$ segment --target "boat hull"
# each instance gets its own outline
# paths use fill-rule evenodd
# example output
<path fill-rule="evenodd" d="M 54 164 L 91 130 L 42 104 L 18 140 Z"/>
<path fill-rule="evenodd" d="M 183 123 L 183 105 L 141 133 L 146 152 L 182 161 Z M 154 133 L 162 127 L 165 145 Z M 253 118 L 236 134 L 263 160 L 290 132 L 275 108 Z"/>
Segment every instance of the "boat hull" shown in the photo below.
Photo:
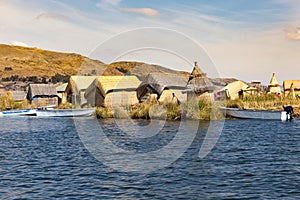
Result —
<path fill-rule="evenodd" d="M 24 110 L 12 110 L 4 111 L 0 112 L 0 116 L 2 117 L 11 116 L 35 116 L 36 114 L 36 110 L 32 109 L 26 109 Z"/>
<path fill-rule="evenodd" d="M 280 120 L 285 121 L 290 120 L 290 116 L 284 111 L 257 110 L 250 110 L 234 108 L 227 108 L 221 107 L 223 108 L 219 108 L 224 111 L 226 115 L 231 117 L 243 119 L 255 119 L 274 120 Z"/>
<path fill-rule="evenodd" d="M 94 108 L 90 108 L 88 109 L 60 109 L 42 110 L 38 110 L 36 111 L 36 115 L 39 117 L 75 117 L 86 116 L 90 116 L 93 114 L 94 110 Z"/>

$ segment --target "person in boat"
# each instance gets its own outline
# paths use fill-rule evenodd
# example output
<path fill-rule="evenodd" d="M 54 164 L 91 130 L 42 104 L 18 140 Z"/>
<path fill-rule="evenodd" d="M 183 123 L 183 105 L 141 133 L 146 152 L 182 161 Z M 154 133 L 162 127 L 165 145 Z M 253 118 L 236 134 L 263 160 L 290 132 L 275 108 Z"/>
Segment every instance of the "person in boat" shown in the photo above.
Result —
<path fill-rule="evenodd" d="M 290 117 L 290 121 L 293 117 L 294 111 L 292 106 L 283 106 L 284 111 L 288 114 L 287 115 L 291 116 Z"/>

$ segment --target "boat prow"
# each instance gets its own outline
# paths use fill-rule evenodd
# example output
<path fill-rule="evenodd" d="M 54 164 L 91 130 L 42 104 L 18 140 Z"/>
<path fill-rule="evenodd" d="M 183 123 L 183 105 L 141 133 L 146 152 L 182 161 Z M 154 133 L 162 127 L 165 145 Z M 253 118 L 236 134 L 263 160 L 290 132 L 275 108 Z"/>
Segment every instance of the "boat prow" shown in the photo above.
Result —
<path fill-rule="evenodd" d="M 36 110 L 34 109 L 24 109 L 22 110 L 13 110 L 1 111 L 0 113 L 0 117 L 8 117 L 12 116 L 10 117 L 19 116 L 35 116 L 36 114 Z"/>

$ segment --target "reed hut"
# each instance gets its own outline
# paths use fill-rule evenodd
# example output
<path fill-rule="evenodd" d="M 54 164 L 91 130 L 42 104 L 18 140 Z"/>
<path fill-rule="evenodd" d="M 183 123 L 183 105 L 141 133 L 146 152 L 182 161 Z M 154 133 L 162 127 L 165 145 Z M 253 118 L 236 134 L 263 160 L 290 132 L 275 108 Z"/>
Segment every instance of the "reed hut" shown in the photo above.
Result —
<path fill-rule="evenodd" d="M 187 88 L 185 91 L 187 92 L 187 96 L 188 100 L 195 98 L 210 97 L 210 96 L 215 88 L 215 87 L 209 79 L 207 78 L 206 73 L 203 73 L 203 72 L 198 65 L 197 62 L 195 62 L 194 67 L 191 73 L 187 84 Z"/>
<path fill-rule="evenodd" d="M 66 91 L 67 97 L 67 101 L 70 102 L 75 105 L 80 105 L 78 106 L 84 107 L 87 103 L 87 101 L 84 95 L 86 90 L 91 84 L 98 76 L 72 76 L 70 77 L 65 93 Z"/>
<path fill-rule="evenodd" d="M 156 73 L 150 73 L 145 79 L 139 86 L 137 90 L 137 96 L 139 100 L 139 102 L 144 102 L 152 98 L 156 98 L 159 102 L 164 103 L 168 103 L 183 102 L 187 100 L 187 95 L 182 92 L 186 89 L 187 82 L 188 80 L 187 78 L 183 76 L 178 74 L 162 73 L 154 72 Z"/>
<path fill-rule="evenodd" d="M 25 100 L 26 98 L 27 93 L 24 91 L 12 91 L 11 94 L 12 92 L 11 96 L 12 94 L 12 99 L 17 102 L 20 102 Z"/>
<path fill-rule="evenodd" d="M 67 94 L 66 90 L 68 85 L 68 83 L 65 83 L 56 87 L 57 94 L 61 101 L 60 103 L 66 103 L 67 101 Z"/>
<path fill-rule="evenodd" d="M 85 93 L 85 98 L 87 99 L 87 103 L 92 106 L 101 106 L 106 107 L 119 106 L 123 106 L 132 105 L 138 103 L 138 100 L 136 94 L 136 90 L 140 83 L 139 79 L 135 76 L 100 76 L 93 81 L 87 89 Z"/>
<path fill-rule="evenodd" d="M 56 90 L 54 85 L 46 84 L 30 84 L 28 89 L 27 98 L 30 102 L 33 105 L 37 107 L 44 106 L 57 106 L 59 101 Z"/>
<path fill-rule="evenodd" d="M 300 96 L 300 80 L 284 80 L 283 84 L 284 94 L 285 97 L 299 98 Z"/>
<path fill-rule="evenodd" d="M 281 89 L 279 84 L 275 76 L 275 72 L 274 74 L 273 72 L 272 77 L 268 86 L 268 88 L 267 92 L 270 93 L 277 94 L 281 94 Z"/>
<path fill-rule="evenodd" d="M 227 84 L 227 85 L 217 91 L 219 92 L 215 93 L 218 94 L 221 96 L 225 96 L 227 100 L 228 99 L 233 100 L 240 98 L 244 91 L 249 87 L 245 82 L 238 80 L 232 82 Z"/>

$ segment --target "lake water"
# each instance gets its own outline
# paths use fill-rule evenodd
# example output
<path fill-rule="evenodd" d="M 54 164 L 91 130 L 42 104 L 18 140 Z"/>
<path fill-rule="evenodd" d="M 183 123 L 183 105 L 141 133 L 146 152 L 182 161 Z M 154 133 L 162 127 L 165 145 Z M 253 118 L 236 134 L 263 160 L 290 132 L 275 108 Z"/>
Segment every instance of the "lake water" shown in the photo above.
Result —
<path fill-rule="evenodd" d="M 145 173 L 130 171 L 129 164 L 124 165 L 124 170 L 118 170 L 106 163 L 111 161 L 101 160 L 101 155 L 92 154 L 78 133 L 73 118 L 50 118 L 23 117 L 19 118 L 0 118 L 0 199 L 30 199 L 34 198 L 45 199 L 300 199 L 300 120 L 296 119 L 292 122 L 245 120 L 229 120 L 225 122 L 223 130 L 218 141 L 211 152 L 203 160 L 198 157 L 199 151 L 209 124 L 205 122 L 200 123 L 198 132 L 187 149 L 176 161 L 156 170 Z M 144 138 L 129 136 L 118 129 L 118 125 L 112 120 L 105 120 L 99 122 L 109 140 L 115 145 L 126 152 L 146 153 L 160 149 L 167 145 L 176 137 L 179 122 L 166 122 L 159 134 Z M 155 158 L 144 156 L 145 166 L 154 162 L 153 168 L 161 163 L 155 163 Z M 136 121 L 140 127 L 147 127 L 148 121 Z M 122 163 L 121 157 L 113 164 Z M 172 155 L 165 155 L 167 160 Z M 129 124 L 126 130 L 130 130 Z M 83 127 L 88 130 L 89 126 Z"/>

